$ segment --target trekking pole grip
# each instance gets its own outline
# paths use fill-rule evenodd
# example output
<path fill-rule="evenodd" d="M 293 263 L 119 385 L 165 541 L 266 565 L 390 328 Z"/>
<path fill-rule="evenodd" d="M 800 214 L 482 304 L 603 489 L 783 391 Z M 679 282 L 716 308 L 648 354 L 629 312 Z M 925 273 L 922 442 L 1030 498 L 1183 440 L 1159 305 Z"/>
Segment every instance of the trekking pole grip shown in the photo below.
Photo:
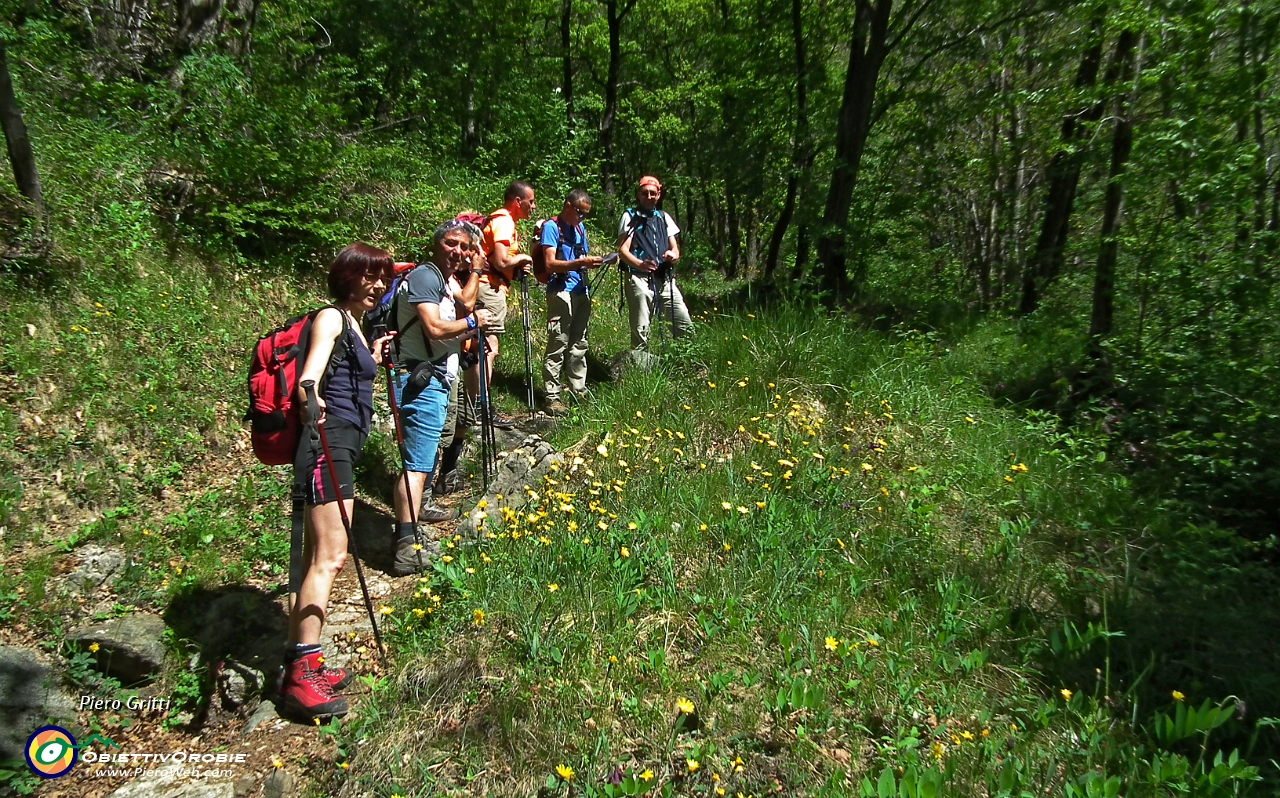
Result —
<path fill-rule="evenodd" d="M 306 399 L 307 412 L 309 424 L 314 425 L 318 424 L 319 409 L 317 396 L 314 380 L 306 380 L 299 383 L 304 392 Z"/>

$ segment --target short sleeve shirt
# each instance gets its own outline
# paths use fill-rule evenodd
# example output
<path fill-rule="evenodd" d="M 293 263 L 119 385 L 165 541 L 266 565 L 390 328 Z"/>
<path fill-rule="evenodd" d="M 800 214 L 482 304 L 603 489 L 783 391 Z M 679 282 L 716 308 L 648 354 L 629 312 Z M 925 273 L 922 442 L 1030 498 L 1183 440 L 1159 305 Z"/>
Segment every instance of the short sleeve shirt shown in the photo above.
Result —
<path fill-rule="evenodd" d="M 619 240 L 624 239 L 630 233 L 631 227 L 631 214 L 625 210 L 620 219 L 617 236 Z M 676 224 L 670 214 L 664 211 L 659 211 L 664 215 L 668 237 L 674 237 L 680 233 L 680 229 Z"/>
<path fill-rule="evenodd" d="M 399 329 L 404 331 L 417 314 L 417 306 L 424 303 L 430 303 L 438 306 L 440 319 L 453 322 L 457 317 L 452 285 L 442 279 L 438 270 L 428 265 L 421 265 L 410 272 L 406 285 L 405 293 L 397 304 L 397 321 Z M 428 341 L 423 324 L 419 320 L 406 332 L 398 343 L 402 359 L 407 362 L 431 361 L 437 363 L 447 362 L 450 375 L 454 376 L 457 372 L 460 343 L 458 339 L 436 340 Z"/>
<path fill-rule="evenodd" d="M 588 245 L 584 226 L 580 224 L 571 228 L 560 223 L 558 217 L 546 221 L 542 227 L 540 246 L 554 248 L 557 260 L 570 261 L 588 254 Z M 583 270 L 575 270 L 565 273 L 551 273 L 546 289 L 549 294 L 564 291 L 569 293 L 586 294 L 588 289 L 588 283 Z"/>
<path fill-rule="evenodd" d="M 481 247 L 486 259 L 491 258 L 495 243 L 501 243 L 507 246 L 509 256 L 519 255 L 519 237 L 514 219 L 506 209 L 499 209 L 490 216 L 489 221 L 484 227 L 481 242 Z M 482 280 L 494 285 L 491 270 L 480 276 Z M 505 284 L 505 278 L 501 284 Z"/>

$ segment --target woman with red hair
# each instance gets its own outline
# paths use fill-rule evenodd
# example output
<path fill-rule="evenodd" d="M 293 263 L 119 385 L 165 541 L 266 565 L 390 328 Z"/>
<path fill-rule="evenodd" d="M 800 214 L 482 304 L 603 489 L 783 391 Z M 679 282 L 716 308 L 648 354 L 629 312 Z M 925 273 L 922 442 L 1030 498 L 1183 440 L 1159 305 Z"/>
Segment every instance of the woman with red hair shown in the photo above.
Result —
<path fill-rule="evenodd" d="M 357 242 L 344 248 L 335 258 L 328 273 L 328 289 L 333 304 L 318 312 L 313 322 L 309 349 L 299 376 L 298 401 L 306 416 L 306 397 L 301 385 L 310 380 L 317 385 L 318 406 L 340 488 L 335 492 L 321 445 L 302 434 L 294 463 L 294 492 L 304 498 L 305 543 L 303 549 L 303 577 L 290 614 L 282 690 L 283 710 L 293 717 L 308 719 L 346 714 L 347 700 L 336 694 L 352 679 L 343 668 L 325 668 L 320 641 L 332 585 L 346 560 L 348 541 L 338 502 L 343 501 L 349 518 L 354 506 L 353 465 L 370 431 L 373 408 L 373 385 L 379 363 L 385 361 L 390 334 L 369 343 L 362 332 L 362 315 L 376 307 L 392 278 L 393 262 L 387 251 Z"/>

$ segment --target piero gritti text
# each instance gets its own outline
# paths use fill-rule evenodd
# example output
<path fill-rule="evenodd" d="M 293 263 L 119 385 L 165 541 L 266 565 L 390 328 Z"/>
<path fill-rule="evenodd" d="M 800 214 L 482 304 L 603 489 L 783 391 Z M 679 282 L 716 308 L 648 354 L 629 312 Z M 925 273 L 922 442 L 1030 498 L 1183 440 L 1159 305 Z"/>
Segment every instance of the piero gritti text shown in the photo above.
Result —
<path fill-rule="evenodd" d="M 137 696 L 131 696 L 124 699 L 116 698 L 105 698 L 97 696 L 82 694 L 79 699 L 78 711 L 129 711 L 136 712 L 166 710 L 171 709 L 171 698 L 157 697 L 145 698 Z"/>

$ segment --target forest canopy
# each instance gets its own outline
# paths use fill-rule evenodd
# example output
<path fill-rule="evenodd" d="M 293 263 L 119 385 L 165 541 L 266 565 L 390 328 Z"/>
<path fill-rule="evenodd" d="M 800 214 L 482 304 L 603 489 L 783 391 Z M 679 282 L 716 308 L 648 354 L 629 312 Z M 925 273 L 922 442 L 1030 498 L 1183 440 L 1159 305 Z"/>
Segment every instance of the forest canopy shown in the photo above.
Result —
<path fill-rule="evenodd" d="M 185 0 L 11 0 L 3 4 L 3 36 L 18 109 L 24 114 L 55 231 L 90 223 L 115 257 L 167 240 L 249 264 L 309 263 L 358 236 L 415 252 L 436 220 L 458 209 L 494 203 L 488 189 L 507 177 L 525 178 L 550 198 L 577 184 L 594 191 L 607 217 L 626 204 L 639 174 L 658 173 L 666 185 L 665 207 L 681 220 L 691 263 L 775 292 L 856 308 L 878 323 L 931 330 L 953 342 L 963 331 L 988 364 L 982 378 L 993 396 L 1043 410 L 1108 439 L 1110 450 L 1171 505 L 1263 540 L 1276 530 L 1280 432 L 1274 389 L 1278 315 L 1272 288 L 1280 230 L 1280 167 L 1273 54 L 1280 11 L 1275 2 L 1020 2 L 893 0 L 478 0 L 474 2 Z M 11 242 L 10 270 L 36 269 Z"/>

